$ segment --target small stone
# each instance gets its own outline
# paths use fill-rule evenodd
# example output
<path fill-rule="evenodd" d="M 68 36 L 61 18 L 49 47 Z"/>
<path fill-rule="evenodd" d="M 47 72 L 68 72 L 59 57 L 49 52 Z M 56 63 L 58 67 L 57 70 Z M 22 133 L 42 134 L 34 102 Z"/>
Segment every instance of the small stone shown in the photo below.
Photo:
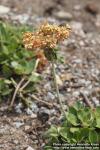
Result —
<path fill-rule="evenodd" d="M 30 146 L 28 146 L 26 150 L 36 150 Z"/>
<path fill-rule="evenodd" d="M 13 140 L 13 143 L 17 145 L 19 142 L 18 140 Z"/>
<path fill-rule="evenodd" d="M 7 14 L 10 10 L 10 8 L 2 5 L 0 5 L 0 14 Z"/>
<path fill-rule="evenodd" d="M 29 108 L 28 108 L 25 110 L 28 115 L 32 115 L 33 113 L 31 109 Z"/>
<path fill-rule="evenodd" d="M 81 5 L 75 5 L 74 8 L 74 10 L 78 11 L 81 10 Z"/>
<path fill-rule="evenodd" d="M 81 64 L 82 62 L 82 60 L 80 59 L 76 59 L 72 61 L 74 62 L 72 63 Z"/>
<path fill-rule="evenodd" d="M 37 115 L 33 113 L 31 114 L 31 118 L 34 118 L 32 119 L 37 118 Z"/>
<path fill-rule="evenodd" d="M 39 110 L 39 111 L 37 115 L 38 119 L 43 123 L 46 123 L 44 122 L 48 121 L 50 113 L 51 112 L 47 109 L 43 107 Z"/>
<path fill-rule="evenodd" d="M 14 126 L 15 124 L 16 128 L 19 128 L 23 125 L 25 124 L 22 122 L 14 122 Z"/>
<path fill-rule="evenodd" d="M 100 106 L 99 100 L 95 97 L 92 97 L 92 100 L 96 106 Z"/>
<path fill-rule="evenodd" d="M 65 73 L 67 74 L 62 74 L 61 77 L 62 81 L 70 81 L 73 77 L 71 73 Z"/>
<path fill-rule="evenodd" d="M 19 104 L 15 106 L 15 111 L 20 114 L 22 113 L 21 107 L 22 108 L 23 107 L 21 102 L 20 104 L 19 102 Z"/>
<path fill-rule="evenodd" d="M 61 86 L 63 85 L 63 83 L 60 77 L 56 74 L 56 76 L 57 84 Z"/>
<path fill-rule="evenodd" d="M 78 91 L 74 91 L 73 94 L 74 97 L 78 97 L 80 94 L 80 92 Z"/>
<path fill-rule="evenodd" d="M 73 15 L 68 12 L 60 11 L 56 13 L 55 16 L 56 17 L 59 19 L 64 20 L 68 20 L 68 21 L 72 20 L 73 17 L 71 16 Z"/>
<path fill-rule="evenodd" d="M 96 20 L 95 25 L 98 27 L 100 27 L 100 15 L 99 13 L 96 17 Z"/>
<path fill-rule="evenodd" d="M 38 105 L 37 107 L 36 103 L 32 102 L 31 106 L 32 112 L 37 113 L 38 111 Z"/>
<path fill-rule="evenodd" d="M 26 130 L 24 131 L 28 131 L 30 128 L 30 126 L 26 125 L 24 129 Z"/>
<path fill-rule="evenodd" d="M 20 15 L 16 15 L 12 16 L 12 19 L 16 21 L 18 21 L 22 24 L 28 23 L 27 22 L 29 19 L 29 15 L 27 14 L 18 14 Z"/>
<path fill-rule="evenodd" d="M 87 4 L 85 8 L 87 12 L 88 12 L 93 15 L 96 15 L 98 13 L 98 9 L 96 5 L 94 4 L 96 3 L 91 3 Z"/>
<path fill-rule="evenodd" d="M 54 100 L 55 98 L 55 96 L 50 92 L 48 92 L 47 95 L 47 99 L 50 100 Z"/>

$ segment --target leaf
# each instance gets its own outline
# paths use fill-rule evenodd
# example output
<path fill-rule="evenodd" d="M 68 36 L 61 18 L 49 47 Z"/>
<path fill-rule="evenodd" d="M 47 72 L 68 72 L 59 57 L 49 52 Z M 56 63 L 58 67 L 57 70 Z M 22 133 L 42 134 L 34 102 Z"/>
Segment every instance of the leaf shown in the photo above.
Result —
<path fill-rule="evenodd" d="M 90 143 L 97 143 L 98 141 L 98 136 L 96 132 L 97 131 L 91 130 L 89 132 L 89 139 Z"/>
<path fill-rule="evenodd" d="M 77 126 L 78 125 L 77 116 L 73 115 L 74 114 L 69 113 L 67 117 L 67 119 L 72 125 Z"/>
<path fill-rule="evenodd" d="M 79 131 L 79 128 L 73 128 L 75 127 L 71 128 L 70 127 L 70 132 L 74 133 L 75 132 Z"/>
<path fill-rule="evenodd" d="M 78 101 L 77 101 L 73 107 L 78 111 L 79 110 L 83 108 L 84 108 L 83 104 Z"/>
<path fill-rule="evenodd" d="M 29 78 L 30 81 L 33 82 L 39 82 L 41 78 L 41 76 L 37 73 L 33 73 Z"/>
<path fill-rule="evenodd" d="M 100 128 L 100 117 L 97 118 L 96 116 L 96 127 L 99 128 Z"/>

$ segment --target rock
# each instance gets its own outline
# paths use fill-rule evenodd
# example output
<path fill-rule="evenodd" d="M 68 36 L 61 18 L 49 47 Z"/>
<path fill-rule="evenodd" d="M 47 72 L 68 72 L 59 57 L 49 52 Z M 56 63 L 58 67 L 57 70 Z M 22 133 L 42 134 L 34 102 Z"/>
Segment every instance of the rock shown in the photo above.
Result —
<path fill-rule="evenodd" d="M 47 95 L 47 99 L 50 100 L 54 100 L 55 98 L 55 96 L 50 92 L 48 92 Z"/>
<path fill-rule="evenodd" d="M 100 27 L 100 14 L 98 14 L 96 18 L 95 26 L 96 25 L 98 27 Z"/>
<path fill-rule="evenodd" d="M 78 91 L 74 91 L 73 94 L 73 96 L 77 98 L 80 94 L 80 92 Z"/>
<path fill-rule="evenodd" d="M 83 30 L 83 24 L 81 22 L 71 21 L 70 25 L 71 27 L 73 32 L 78 35 L 82 37 L 85 37 L 85 34 Z"/>
<path fill-rule="evenodd" d="M 28 146 L 26 150 L 36 150 L 30 146 Z"/>
<path fill-rule="evenodd" d="M 62 74 L 61 77 L 62 81 L 70 81 L 73 77 L 71 73 L 65 73 L 67 74 Z"/>
<path fill-rule="evenodd" d="M 42 106 L 37 115 L 37 116 L 39 120 L 43 123 L 46 123 L 44 122 L 48 121 L 50 113 L 51 112 L 47 109 L 43 107 Z"/>
<path fill-rule="evenodd" d="M 23 125 L 25 124 L 22 122 L 14 122 L 13 124 L 17 127 L 15 128 L 19 128 Z"/>
<path fill-rule="evenodd" d="M 32 102 L 31 106 L 32 112 L 37 113 L 38 111 L 38 105 L 37 107 L 36 103 Z"/>
<path fill-rule="evenodd" d="M 18 15 L 13 15 L 12 18 L 14 21 L 17 21 L 21 23 L 22 24 L 28 23 L 27 22 L 29 19 L 29 15 L 27 14 L 20 14 Z"/>
<path fill-rule="evenodd" d="M 61 20 L 68 20 L 68 21 L 72 20 L 73 17 L 71 16 L 73 15 L 68 12 L 60 11 L 54 14 L 56 18 L 60 19 Z"/>
<path fill-rule="evenodd" d="M 19 104 L 15 106 L 15 111 L 20 114 L 22 113 L 21 107 L 22 108 L 23 107 L 22 103 L 19 103 Z"/>
<path fill-rule="evenodd" d="M 60 77 L 56 74 L 56 76 L 57 84 L 61 86 L 63 85 L 63 83 Z"/>
<path fill-rule="evenodd" d="M 30 128 L 30 126 L 26 125 L 24 128 L 25 131 L 28 131 Z"/>
<path fill-rule="evenodd" d="M 33 113 L 32 112 L 31 117 L 32 119 L 37 118 L 37 115 Z"/>
<path fill-rule="evenodd" d="M 76 59 L 71 62 L 78 64 L 82 64 L 82 60 L 80 59 Z"/>
<path fill-rule="evenodd" d="M 78 11 L 81 10 L 81 5 L 75 5 L 74 8 L 74 10 Z"/>
<path fill-rule="evenodd" d="M 28 108 L 25 110 L 28 115 L 32 115 L 33 113 L 31 109 L 29 108 Z"/>
<path fill-rule="evenodd" d="M 99 100 L 95 97 L 92 97 L 92 99 L 93 103 L 97 106 L 100 106 Z"/>
<path fill-rule="evenodd" d="M 93 15 L 96 15 L 98 13 L 98 9 L 96 5 L 94 4 L 96 3 L 91 3 L 87 4 L 85 8 L 87 12 L 88 12 Z"/>
<path fill-rule="evenodd" d="M 0 14 L 6 14 L 10 12 L 10 8 L 2 5 L 0 5 Z"/>
<path fill-rule="evenodd" d="M 17 145 L 19 142 L 18 140 L 13 140 L 13 143 Z"/>

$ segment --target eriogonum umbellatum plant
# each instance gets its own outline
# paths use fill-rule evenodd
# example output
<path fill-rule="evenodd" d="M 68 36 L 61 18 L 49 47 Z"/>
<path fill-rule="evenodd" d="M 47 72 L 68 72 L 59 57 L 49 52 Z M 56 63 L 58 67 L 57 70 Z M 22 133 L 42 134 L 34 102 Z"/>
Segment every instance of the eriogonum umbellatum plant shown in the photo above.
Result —
<path fill-rule="evenodd" d="M 49 61 L 52 63 L 52 67 L 54 80 L 56 90 L 58 99 L 61 107 L 61 110 L 64 112 L 61 99 L 60 98 L 59 93 L 59 89 L 57 83 L 56 76 L 55 65 L 57 58 L 57 45 L 62 41 L 69 37 L 69 32 L 70 34 L 71 29 L 69 25 L 61 26 L 60 26 L 53 24 L 54 25 L 47 23 L 49 22 L 46 22 L 42 24 L 36 31 L 32 32 L 28 32 L 24 33 L 23 38 L 23 43 L 26 49 L 34 52 L 38 60 L 38 63 L 37 68 L 41 68 L 41 67 L 45 66 L 48 60 Z"/>

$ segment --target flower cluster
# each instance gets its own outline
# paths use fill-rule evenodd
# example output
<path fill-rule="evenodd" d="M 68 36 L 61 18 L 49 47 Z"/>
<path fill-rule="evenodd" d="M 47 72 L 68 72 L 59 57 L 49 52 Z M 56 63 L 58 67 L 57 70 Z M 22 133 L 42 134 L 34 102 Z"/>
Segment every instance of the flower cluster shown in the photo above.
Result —
<path fill-rule="evenodd" d="M 39 68 L 44 68 L 45 64 L 47 63 L 47 59 L 50 60 L 51 60 L 51 56 L 52 57 L 54 53 L 52 53 L 54 48 L 56 48 L 57 44 L 61 41 L 62 41 L 67 38 L 68 38 L 70 31 L 71 30 L 69 26 L 68 25 L 64 26 L 62 26 L 52 25 L 46 22 L 42 24 L 36 32 L 32 32 L 34 33 L 28 32 L 24 33 L 23 38 L 23 43 L 26 49 L 29 50 L 33 51 L 33 49 L 36 55 L 37 56 L 35 57 L 40 59 L 39 65 Z M 42 52 L 41 50 L 42 48 Z M 50 56 L 50 59 L 49 58 Z"/>
<path fill-rule="evenodd" d="M 55 48 L 57 44 L 61 41 L 65 39 L 69 36 L 70 28 L 68 25 L 64 26 L 62 26 L 52 25 L 46 22 L 47 23 L 42 24 L 39 29 L 35 32 L 34 33 L 28 32 L 26 32 L 23 36 L 23 42 L 25 46 L 25 48 L 31 50 L 39 48 L 39 49 L 43 49 L 47 47 L 54 48 Z"/>

